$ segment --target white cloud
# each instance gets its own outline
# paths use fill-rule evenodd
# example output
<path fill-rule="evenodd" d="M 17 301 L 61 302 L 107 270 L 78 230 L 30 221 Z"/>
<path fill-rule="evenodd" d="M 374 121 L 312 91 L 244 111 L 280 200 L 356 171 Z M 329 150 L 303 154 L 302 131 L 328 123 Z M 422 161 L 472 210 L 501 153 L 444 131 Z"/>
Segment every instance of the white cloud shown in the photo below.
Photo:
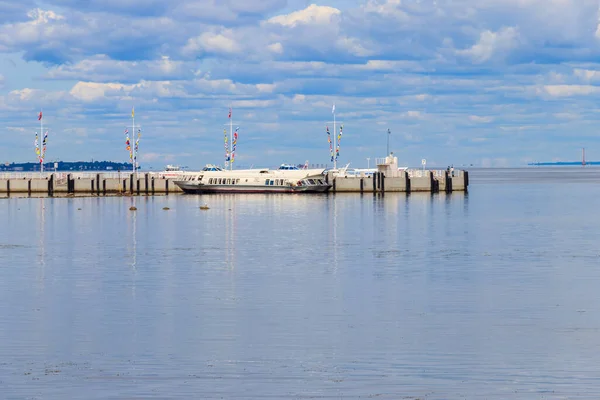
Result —
<path fill-rule="evenodd" d="M 72 96 L 79 100 L 91 102 L 105 97 L 109 95 L 120 94 L 125 95 L 133 89 L 134 85 L 126 85 L 114 83 L 78 82 L 69 92 Z"/>
<path fill-rule="evenodd" d="M 163 56 L 159 59 L 155 60 L 131 61 L 124 61 L 114 60 L 106 55 L 99 55 L 95 57 L 81 60 L 76 63 L 59 65 L 50 69 L 45 76 L 46 79 L 57 79 L 90 81 L 101 82 L 114 82 L 115 80 L 128 81 L 144 79 L 149 80 L 180 79 L 191 79 L 196 71 L 193 70 L 195 65 L 190 62 L 176 61 L 167 56 Z"/>
<path fill-rule="evenodd" d="M 537 89 L 537 94 L 544 94 L 548 95 L 552 97 L 560 97 L 583 96 L 588 95 L 595 94 L 600 92 L 600 87 L 589 85 L 546 85 Z"/>
<path fill-rule="evenodd" d="M 289 14 L 275 16 L 267 20 L 268 23 L 277 24 L 288 27 L 294 27 L 303 24 L 327 24 L 331 23 L 333 19 L 341 14 L 340 10 L 332 7 L 324 6 L 319 6 L 315 4 L 311 4 L 305 9 L 293 12 Z"/>
<path fill-rule="evenodd" d="M 351 54 L 356 56 L 365 57 L 370 56 L 377 53 L 374 50 L 366 48 L 364 44 L 360 40 L 356 38 L 346 37 L 340 37 L 337 41 L 338 45 L 343 49 L 347 51 Z"/>
<path fill-rule="evenodd" d="M 306 96 L 301 94 L 295 94 L 292 100 L 295 103 L 304 103 L 306 100 Z"/>
<path fill-rule="evenodd" d="M 272 52 L 274 53 L 281 54 L 283 53 L 283 46 L 281 43 L 277 42 L 278 43 L 275 43 L 268 45 L 268 49 Z"/>
<path fill-rule="evenodd" d="M 411 110 L 401 113 L 402 117 L 412 119 L 423 119 L 425 116 L 425 114 L 419 111 Z"/>
<path fill-rule="evenodd" d="M 559 113 L 554 113 L 554 116 L 559 119 L 572 120 L 580 119 L 581 117 L 579 114 L 570 112 L 561 112 Z"/>
<path fill-rule="evenodd" d="M 484 116 L 470 115 L 469 118 L 471 121 L 479 123 L 489 123 L 493 121 L 495 119 L 492 117 L 488 116 Z"/>
<path fill-rule="evenodd" d="M 205 32 L 198 36 L 193 38 L 190 38 L 183 49 L 184 54 L 188 54 L 195 55 L 205 53 L 228 54 L 238 53 L 241 49 L 238 41 L 233 36 L 233 31 L 229 29 L 224 29 L 221 33 L 209 32 Z"/>
<path fill-rule="evenodd" d="M 600 79 L 600 71 L 595 70 L 581 69 L 576 68 L 573 72 L 575 76 L 583 80 L 588 82 L 590 81 L 594 81 Z"/>
<path fill-rule="evenodd" d="M 468 49 L 456 51 L 458 54 L 468 56 L 476 63 L 482 63 L 490 60 L 493 56 L 505 53 L 516 46 L 519 34 L 517 29 L 513 27 L 507 27 L 495 32 L 488 30 L 483 31 L 480 35 L 478 42 Z"/>
<path fill-rule="evenodd" d="M 64 16 L 57 14 L 51 10 L 46 11 L 39 8 L 37 8 L 28 12 L 27 15 L 32 21 L 31 24 L 46 24 L 51 21 L 64 20 Z"/>
<path fill-rule="evenodd" d="M 380 14 L 384 16 L 389 16 L 406 21 L 410 18 L 407 12 L 401 9 L 402 4 L 402 0 L 368 0 L 366 4 L 361 7 L 365 13 L 375 13 Z"/>

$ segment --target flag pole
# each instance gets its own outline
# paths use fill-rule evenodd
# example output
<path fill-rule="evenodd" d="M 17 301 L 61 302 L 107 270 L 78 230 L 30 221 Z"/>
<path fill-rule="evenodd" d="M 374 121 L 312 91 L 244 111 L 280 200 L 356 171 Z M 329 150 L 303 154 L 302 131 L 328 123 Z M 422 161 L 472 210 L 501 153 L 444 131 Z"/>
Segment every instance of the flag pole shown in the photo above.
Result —
<path fill-rule="evenodd" d="M 333 118 L 333 124 L 334 140 L 334 144 L 335 142 L 335 138 L 337 134 L 336 127 L 335 108 L 335 104 L 333 104 L 333 110 L 332 108 Z M 335 157 L 333 167 L 335 171 L 337 168 L 337 157 Z M 335 149 L 335 146 L 334 147 Z"/>
<path fill-rule="evenodd" d="M 132 166 L 132 173 L 135 180 L 136 169 L 134 155 L 134 147 L 132 146 L 134 143 L 133 141 L 130 145 L 130 151 Z M 131 136 L 135 141 L 135 122 L 134 111 L 134 107 L 132 107 L 132 115 L 131 113 L 132 119 L 132 131 Z"/>
<path fill-rule="evenodd" d="M 44 135 L 43 128 L 43 116 L 42 111 L 44 110 L 40 110 L 40 138 L 42 141 L 42 150 L 40 153 L 40 172 L 42 175 L 43 171 L 43 139 Z"/>
<path fill-rule="evenodd" d="M 389 146 L 389 140 L 391 132 L 389 128 L 387 131 L 387 152 L 386 157 L 390 155 Z"/>
<path fill-rule="evenodd" d="M 232 170 L 232 166 L 233 162 L 232 158 L 232 154 L 233 146 L 232 148 L 233 138 L 233 132 L 232 128 L 233 124 L 232 119 L 232 110 L 230 105 L 230 129 L 229 148 L 229 162 L 230 170 Z"/>

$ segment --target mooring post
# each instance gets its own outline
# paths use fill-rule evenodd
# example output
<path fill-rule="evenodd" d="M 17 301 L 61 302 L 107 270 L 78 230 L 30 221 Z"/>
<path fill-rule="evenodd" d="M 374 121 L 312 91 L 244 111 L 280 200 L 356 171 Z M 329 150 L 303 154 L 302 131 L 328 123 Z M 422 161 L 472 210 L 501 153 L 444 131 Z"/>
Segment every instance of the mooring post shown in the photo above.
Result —
<path fill-rule="evenodd" d="M 376 179 L 377 179 L 376 177 L 377 173 L 373 173 L 372 175 L 372 179 L 373 193 L 377 192 L 376 191 Z"/>
<path fill-rule="evenodd" d="M 145 193 L 147 197 L 149 193 L 149 186 L 148 188 L 149 178 L 148 173 L 146 173 L 145 176 Z"/>
<path fill-rule="evenodd" d="M 29 179 L 28 182 L 28 196 L 31 196 L 31 179 Z"/>
<path fill-rule="evenodd" d="M 152 195 L 156 194 L 155 193 L 155 177 L 153 176 L 151 180 L 151 185 Z"/>
<path fill-rule="evenodd" d="M 103 189 L 103 195 L 106 196 L 106 179 L 103 179 L 102 183 Z"/>
<path fill-rule="evenodd" d="M 165 179 L 165 185 L 166 195 L 170 194 L 169 193 L 169 180 L 167 179 Z"/>
<path fill-rule="evenodd" d="M 53 190 L 54 178 L 54 174 L 51 174 L 49 179 L 48 182 L 48 196 L 52 197 L 53 195 Z"/>
<path fill-rule="evenodd" d="M 134 190 L 134 179 L 133 172 L 130 176 L 130 192 L 133 196 Z"/>

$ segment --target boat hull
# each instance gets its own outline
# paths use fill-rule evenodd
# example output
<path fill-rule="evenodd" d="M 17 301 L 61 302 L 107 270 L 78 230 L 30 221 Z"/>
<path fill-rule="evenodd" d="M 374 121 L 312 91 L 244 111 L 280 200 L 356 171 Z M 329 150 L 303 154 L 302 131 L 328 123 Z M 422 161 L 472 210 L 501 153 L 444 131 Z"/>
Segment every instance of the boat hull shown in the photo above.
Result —
<path fill-rule="evenodd" d="M 276 186 L 254 185 L 210 185 L 186 182 L 184 181 L 175 181 L 174 183 L 179 187 L 187 194 L 199 194 L 222 193 L 325 193 L 330 189 L 331 185 L 290 186 Z"/>

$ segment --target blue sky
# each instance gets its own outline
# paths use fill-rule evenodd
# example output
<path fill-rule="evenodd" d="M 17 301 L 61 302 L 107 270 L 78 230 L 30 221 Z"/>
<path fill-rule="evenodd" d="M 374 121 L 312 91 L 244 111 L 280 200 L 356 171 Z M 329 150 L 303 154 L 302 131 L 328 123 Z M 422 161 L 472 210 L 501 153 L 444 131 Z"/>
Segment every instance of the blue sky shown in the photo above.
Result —
<path fill-rule="evenodd" d="M 339 163 L 365 167 L 366 159 L 385 156 L 387 128 L 391 129 L 390 146 L 403 165 L 416 166 L 425 157 L 430 165 L 522 166 L 530 161 L 576 160 L 585 146 L 588 159 L 600 160 L 598 103 L 600 99 L 600 51 L 599 4 L 597 0 L 379 0 L 309 2 L 301 0 L 23 0 L 19 2 L 0 0 L 0 162 L 35 161 L 34 143 L 38 111 L 43 108 L 45 124 L 50 127 L 47 161 L 105 159 L 127 162 L 123 131 L 131 122 L 132 105 L 143 131 L 140 149 L 141 167 L 159 169 L 169 162 L 196 169 L 207 163 L 223 163 L 223 130 L 231 104 L 235 126 L 240 126 L 236 160 L 239 165 L 273 166 L 285 162 L 327 163 L 329 150 L 324 126 L 332 119 L 331 106 L 336 103 L 336 118 L 344 122 Z"/>

